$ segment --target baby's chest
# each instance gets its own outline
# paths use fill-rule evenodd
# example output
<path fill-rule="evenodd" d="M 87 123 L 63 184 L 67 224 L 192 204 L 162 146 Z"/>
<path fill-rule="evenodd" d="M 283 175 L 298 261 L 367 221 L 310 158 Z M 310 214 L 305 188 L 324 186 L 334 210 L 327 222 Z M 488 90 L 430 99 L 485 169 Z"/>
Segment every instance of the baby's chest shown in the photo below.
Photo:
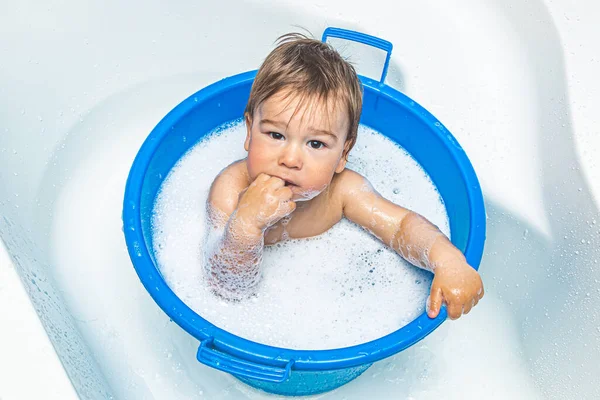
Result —
<path fill-rule="evenodd" d="M 328 230 L 341 219 L 341 215 L 337 216 L 333 215 L 304 215 L 300 214 L 296 215 L 293 214 L 289 217 L 281 220 L 269 228 L 265 233 L 265 244 L 274 244 L 281 241 L 289 239 L 296 239 L 316 236 L 323 233 Z"/>

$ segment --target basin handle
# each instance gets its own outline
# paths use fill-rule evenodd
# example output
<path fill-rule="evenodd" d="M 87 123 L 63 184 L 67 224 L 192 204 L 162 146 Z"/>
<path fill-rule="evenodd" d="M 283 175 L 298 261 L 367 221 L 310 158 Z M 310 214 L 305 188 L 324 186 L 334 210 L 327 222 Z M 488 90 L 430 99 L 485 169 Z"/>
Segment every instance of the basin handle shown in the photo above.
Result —
<path fill-rule="evenodd" d="M 386 40 L 359 32 L 340 28 L 328 27 L 323 33 L 322 38 L 322 42 L 326 42 L 328 37 L 339 38 L 357 42 L 372 46 L 385 51 L 387 53 L 382 72 L 380 82 L 383 86 L 387 74 L 391 55 L 393 47 L 392 43 Z"/>
<path fill-rule="evenodd" d="M 197 360 L 204 364 L 219 370 L 235 375 L 267 382 L 281 383 L 287 380 L 290 375 L 294 360 L 290 360 L 284 368 L 271 367 L 237 358 L 225 353 L 216 350 L 213 346 L 214 338 L 211 336 L 201 341 L 197 354 Z"/>

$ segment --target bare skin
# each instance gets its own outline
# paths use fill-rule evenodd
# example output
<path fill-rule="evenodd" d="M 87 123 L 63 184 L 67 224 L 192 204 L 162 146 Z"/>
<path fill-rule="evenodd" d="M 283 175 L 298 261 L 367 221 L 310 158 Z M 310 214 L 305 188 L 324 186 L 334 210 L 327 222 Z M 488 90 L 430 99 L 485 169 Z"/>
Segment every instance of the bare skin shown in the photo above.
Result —
<path fill-rule="evenodd" d="M 229 165 L 214 181 L 209 195 L 208 208 L 222 217 L 217 220 L 213 218 L 213 228 L 223 230 L 223 235 L 209 259 L 213 287 L 224 297 L 235 297 L 240 293 L 225 293 L 224 284 L 219 277 L 234 274 L 253 277 L 259 275 L 263 247 L 290 238 L 305 238 L 321 234 L 344 218 L 359 224 L 414 265 L 434 273 L 427 313 L 432 318 L 438 315 L 442 303 L 446 302 L 449 318 L 455 319 L 468 312 L 484 296 L 483 285 L 478 273 L 468 265 L 464 256 L 435 226 L 419 215 L 391 202 L 379 195 L 362 175 L 345 168 L 347 144 L 346 139 L 349 123 L 345 112 L 334 104 L 322 104 L 318 102 L 300 103 L 298 99 L 283 92 L 272 96 L 259 106 L 253 116 L 246 115 L 247 136 L 244 145 L 249 157 Z"/>

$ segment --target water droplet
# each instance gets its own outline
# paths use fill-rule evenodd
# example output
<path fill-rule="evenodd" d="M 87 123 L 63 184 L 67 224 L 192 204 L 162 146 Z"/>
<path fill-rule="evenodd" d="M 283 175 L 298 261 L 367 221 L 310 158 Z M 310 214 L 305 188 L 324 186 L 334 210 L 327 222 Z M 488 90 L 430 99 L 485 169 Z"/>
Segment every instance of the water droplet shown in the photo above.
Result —
<path fill-rule="evenodd" d="M 133 244 L 133 246 L 135 253 L 139 258 L 140 256 L 141 258 L 142 254 L 139 242 L 135 241 Z"/>

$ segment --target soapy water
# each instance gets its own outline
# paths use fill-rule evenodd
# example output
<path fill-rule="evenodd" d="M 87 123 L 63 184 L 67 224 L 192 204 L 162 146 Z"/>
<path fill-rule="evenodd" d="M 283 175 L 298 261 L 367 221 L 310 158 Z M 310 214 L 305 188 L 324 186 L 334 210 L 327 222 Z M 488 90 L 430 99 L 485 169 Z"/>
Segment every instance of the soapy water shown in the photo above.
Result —
<path fill-rule="evenodd" d="M 325 349 L 349 346 L 376 339 L 392 332 L 407 324 L 424 311 L 432 275 L 407 263 L 396 253 L 360 227 L 344 219 L 324 234 L 312 238 L 288 240 L 263 248 L 262 277 L 252 297 L 238 302 L 226 301 L 212 293 L 204 274 L 203 257 L 207 224 L 206 203 L 211 183 L 223 168 L 246 155 L 243 146 L 245 128 L 241 122 L 220 129 L 197 144 L 177 163 L 161 187 L 153 213 L 153 245 L 161 273 L 172 290 L 191 308 L 201 316 L 217 326 L 239 336 L 264 344 L 295 349 Z M 441 199 L 431 180 L 417 163 L 403 149 L 375 131 L 361 125 L 356 145 L 349 156 L 347 167 L 365 176 L 380 194 L 390 200 L 423 215 L 448 236 L 448 219 Z"/>

